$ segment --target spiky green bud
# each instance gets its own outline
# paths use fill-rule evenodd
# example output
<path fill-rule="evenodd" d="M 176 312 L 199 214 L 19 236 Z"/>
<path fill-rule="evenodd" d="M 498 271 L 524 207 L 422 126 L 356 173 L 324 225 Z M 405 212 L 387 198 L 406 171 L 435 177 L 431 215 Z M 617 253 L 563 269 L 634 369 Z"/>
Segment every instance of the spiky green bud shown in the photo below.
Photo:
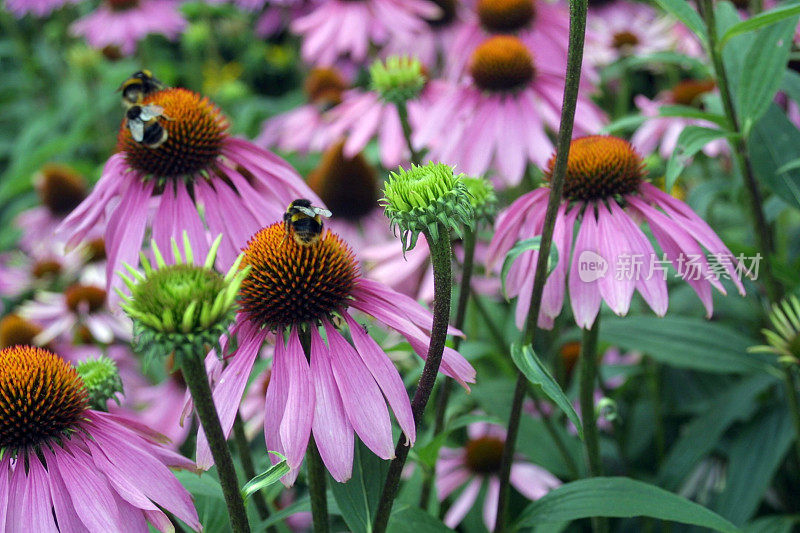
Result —
<path fill-rule="evenodd" d="M 773 305 L 772 312 L 768 315 L 774 329 L 761 329 L 769 345 L 755 346 L 748 349 L 753 353 L 769 353 L 777 355 L 780 363 L 790 365 L 800 363 L 800 299 L 796 296 L 792 295 L 780 302 Z"/>
<path fill-rule="evenodd" d="M 88 394 L 91 409 L 106 411 L 108 400 L 113 399 L 119 404 L 118 393 L 123 393 L 123 385 L 115 362 L 107 357 L 102 356 L 95 358 L 90 358 L 78 363 L 75 369 L 83 381 Z"/>
<path fill-rule="evenodd" d="M 174 239 L 172 241 L 173 263 L 167 264 L 156 244 L 152 243 L 155 266 L 142 253 L 140 259 L 143 272 L 138 271 L 129 265 L 125 265 L 129 275 L 118 272 L 130 291 L 130 296 L 118 291 L 123 301 L 121 307 L 133 321 L 137 349 L 145 355 L 145 364 L 156 357 L 165 357 L 175 353 L 176 366 L 180 367 L 182 358 L 206 352 L 209 347 L 219 348 L 219 340 L 235 317 L 237 292 L 249 269 L 240 269 L 241 255 L 224 276 L 215 271 L 213 267 L 221 239 L 220 235 L 214 242 L 208 255 L 202 264 L 195 263 L 188 237 L 184 232 L 184 251 L 182 255 Z"/>
<path fill-rule="evenodd" d="M 371 88 L 380 94 L 385 101 L 392 103 L 403 103 L 418 97 L 425 84 L 425 76 L 422 70 L 422 66 L 418 59 L 405 56 L 391 56 L 384 61 L 377 60 L 370 66 Z"/>
<path fill-rule="evenodd" d="M 497 200 L 494 189 L 490 181 L 482 177 L 463 176 L 462 179 L 470 195 L 470 202 L 475 212 L 475 221 L 480 222 L 492 223 L 497 207 Z"/>
<path fill-rule="evenodd" d="M 410 170 L 399 168 L 397 172 L 391 172 L 385 185 L 384 197 L 381 201 L 394 232 L 400 229 L 403 252 L 413 249 L 421 232 L 426 233 L 432 240 L 440 239 L 440 228 L 444 228 L 447 235 L 451 230 L 462 237 L 462 225 L 472 227 L 474 222 L 474 209 L 471 203 L 471 197 L 463 180 L 463 175 L 454 175 L 452 167 L 441 163 L 430 163 L 420 166 L 412 165 Z"/>

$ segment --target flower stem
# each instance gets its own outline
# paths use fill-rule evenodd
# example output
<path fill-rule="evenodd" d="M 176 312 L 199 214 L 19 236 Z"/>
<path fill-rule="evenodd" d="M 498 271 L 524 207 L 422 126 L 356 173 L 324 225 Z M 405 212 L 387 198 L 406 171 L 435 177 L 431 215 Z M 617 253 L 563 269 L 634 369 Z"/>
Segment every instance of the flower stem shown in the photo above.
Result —
<path fill-rule="evenodd" d="M 251 453 L 251 449 L 240 413 L 237 412 L 233 428 L 234 440 L 237 448 L 242 469 L 247 479 L 251 480 L 257 475 Z M 269 515 L 269 509 L 263 493 L 259 491 L 252 495 L 258 514 L 262 519 L 266 519 Z M 269 529 L 274 531 L 274 527 Z"/>
<path fill-rule="evenodd" d="M 582 337 L 580 359 L 579 399 L 589 475 L 595 477 L 602 475 L 602 467 L 599 450 L 599 440 L 594 401 L 594 392 L 597 379 L 597 349 L 599 330 L 600 316 L 598 315 L 590 329 L 582 331 Z M 594 532 L 603 532 L 608 530 L 608 523 L 603 517 L 592 517 L 593 528 Z"/>
<path fill-rule="evenodd" d="M 561 118 L 549 195 L 542 232 L 528 316 L 521 335 L 522 346 L 532 343 L 541 305 L 541 301 L 547 274 L 547 266 L 558 207 L 561 201 L 580 82 L 588 0 L 570 0 L 570 21 L 568 57 Z M 527 386 L 525 375 L 518 371 L 513 400 L 501 465 L 500 478 L 500 491 L 498 501 L 497 519 L 494 532 L 505 531 L 507 514 L 510 471 L 515 451 L 522 405 Z"/>
<path fill-rule="evenodd" d="M 787 398 L 796 434 L 795 445 L 795 450 L 797 455 L 798 465 L 800 467 L 800 403 L 791 365 L 784 365 L 784 374 Z"/>
<path fill-rule="evenodd" d="M 398 102 L 396 105 L 403 133 L 403 135 L 410 153 L 411 162 L 416 165 L 421 165 L 422 161 L 421 154 L 414 149 L 412 141 L 412 131 L 408 116 L 408 111 L 406 102 Z"/>
<path fill-rule="evenodd" d="M 776 278 L 772 264 L 775 248 L 772 232 L 767 222 L 763 209 L 763 200 L 752 166 L 747 148 L 747 142 L 738 119 L 731 95 L 727 74 L 721 52 L 718 46 L 716 25 L 713 0 L 701 0 L 700 5 L 705 22 L 708 36 L 708 52 L 711 57 L 724 110 L 734 132 L 738 134 L 731 142 L 732 150 L 738 169 L 744 180 L 748 197 L 755 230 L 755 236 L 758 248 L 764 252 L 764 281 L 768 298 L 773 302 L 779 301 L 782 290 L 780 282 Z"/>
<path fill-rule="evenodd" d="M 450 314 L 452 281 L 452 252 L 449 229 L 440 223 L 439 228 L 439 238 L 434 241 L 429 233 L 424 233 L 430 249 L 434 280 L 433 320 L 431 331 L 431 338 L 423 371 L 411 403 L 416 427 L 419 428 L 423 413 L 434 386 L 444 351 Z M 401 474 L 410 449 L 405 443 L 405 436 L 401 435 L 395 448 L 395 457 L 391 462 L 378 506 L 373 528 L 374 533 L 384 533 L 387 528 L 393 503 L 398 491 Z"/>
<path fill-rule="evenodd" d="M 191 394 L 195 408 L 206 436 L 218 473 L 220 482 L 228 510 L 230 522 L 234 533 L 248 533 L 250 529 L 233 462 L 220 422 L 203 362 L 202 358 L 196 353 L 182 358 L 181 367 L 184 377 Z"/>
<path fill-rule="evenodd" d="M 326 471 L 314 439 L 313 434 L 309 440 L 307 452 L 307 457 L 308 481 L 311 503 L 313 526 L 314 533 L 326 533 L 330 532 L 327 506 L 326 483 Z"/>
<path fill-rule="evenodd" d="M 474 231 L 465 228 L 463 241 L 464 249 L 464 259 L 455 314 L 453 325 L 459 330 L 463 327 L 466 314 L 466 310 L 469 299 L 474 262 L 474 255 L 476 239 Z M 444 429 L 447 406 L 453 385 L 452 378 L 444 377 L 437 400 L 434 430 L 434 435 L 440 434 Z M 426 472 L 420 496 L 420 506 L 424 511 L 428 509 L 433 480 L 432 472 Z M 454 337 L 452 346 L 455 350 L 459 349 L 462 337 Z"/>

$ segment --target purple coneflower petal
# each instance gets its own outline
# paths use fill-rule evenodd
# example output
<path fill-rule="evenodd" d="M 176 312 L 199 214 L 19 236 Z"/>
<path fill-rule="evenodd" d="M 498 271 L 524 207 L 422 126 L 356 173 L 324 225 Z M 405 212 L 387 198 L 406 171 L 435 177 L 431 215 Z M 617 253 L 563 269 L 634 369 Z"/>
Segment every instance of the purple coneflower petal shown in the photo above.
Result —
<path fill-rule="evenodd" d="M 30 530 L 32 524 L 35 524 L 36 531 L 44 533 L 58 531 L 53 519 L 50 492 L 50 484 L 45 470 L 36 454 L 29 454 L 27 458 L 28 470 L 22 505 L 19 516 L 22 520 L 18 531 Z M 20 463 L 17 469 L 24 470 Z"/>
<path fill-rule="evenodd" d="M 443 521 L 448 527 L 453 528 L 460 523 L 472 507 L 479 493 L 482 482 L 482 478 L 475 478 L 470 482 L 460 494 L 445 515 Z"/>
<path fill-rule="evenodd" d="M 50 492 L 57 521 L 62 531 L 79 531 L 85 528 L 73 505 L 72 501 L 69 496 L 69 492 L 57 468 L 50 468 L 48 471 L 50 483 Z M 55 460 L 53 457 L 53 452 L 47 447 L 43 447 L 42 452 L 45 460 L 48 465 L 55 465 Z M 5 523 L 4 517 L 0 516 L 0 524 Z M 3 479 L 0 479 L 3 487 L 7 487 Z M 5 507 L 3 507 L 1 512 L 5 512 Z"/>
<path fill-rule="evenodd" d="M 525 462 L 518 461 L 513 463 L 511 467 L 510 480 L 511 484 L 522 494 L 531 500 L 537 500 L 543 496 L 552 489 L 562 485 L 562 482 L 547 470 L 539 466 Z"/>
<path fill-rule="evenodd" d="M 570 296 L 570 301 L 574 317 L 578 326 L 585 329 L 590 329 L 599 311 L 602 300 L 599 287 L 598 280 L 582 281 L 579 274 L 580 258 L 583 252 L 590 252 L 597 253 L 597 226 L 593 206 L 589 205 L 584 211 L 583 217 L 576 241 L 568 281 Z"/>
<path fill-rule="evenodd" d="M 497 510 L 500 488 L 500 483 L 498 477 L 493 476 L 488 479 L 488 485 L 483 504 L 483 519 L 485 525 L 491 532 L 494 528 L 497 516 Z"/>
<path fill-rule="evenodd" d="M 286 404 L 280 425 L 279 432 L 285 451 L 287 463 L 291 469 L 296 469 L 301 465 L 307 446 L 313 420 L 315 403 L 315 395 L 312 384 L 309 366 L 299 339 L 297 329 L 293 328 L 289 335 L 284 354 L 288 378 L 288 389 L 286 397 Z M 282 343 L 279 337 L 278 344 Z"/>
<path fill-rule="evenodd" d="M 598 279 L 598 287 L 602 297 L 614 313 L 620 316 L 627 314 L 635 287 L 633 276 L 629 276 L 624 272 L 619 276 L 615 269 L 623 264 L 624 258 L 632 259 L 633 252 L 627 239 L 625 232 L 621 230 L 616 220 L 605 205 L 598 203 L 597 208 L 598 213 L 597 236 L 598 253 L 608 263 L 608 271 Z"/>
<path fill-rule="evenodd" d="M 463 467 L 463 459 L 459 457 L 447 461 L 441 458 L 437 461 L 436 476 L 436 483 L 437 493 L 439 500 L 443 500 L 449 496 L 459 487 L 466 483 L 472 475 L 468 469 Z M 449 471 L 445 470 L 450 467 Z M 439 463 L 443 463 L 442 467 Z"/>
<path fill-rule="evenodd" d="M 154 180 L 143 183 L 136 181 L 132 182 L 123 196 L 121 202 L 109 219 L 105 239 L 107 247 L 107 265 L 106 269 L 107 289 L 122 284 L 120 279 L 113 270 L 125 263 L 132 265 L 138 264 L 138 256 L 144 236 L 148 215 L 149 202 L 154 186 Z M 112 300 L 116 298 L 115 292 L 108 295 Z"/>

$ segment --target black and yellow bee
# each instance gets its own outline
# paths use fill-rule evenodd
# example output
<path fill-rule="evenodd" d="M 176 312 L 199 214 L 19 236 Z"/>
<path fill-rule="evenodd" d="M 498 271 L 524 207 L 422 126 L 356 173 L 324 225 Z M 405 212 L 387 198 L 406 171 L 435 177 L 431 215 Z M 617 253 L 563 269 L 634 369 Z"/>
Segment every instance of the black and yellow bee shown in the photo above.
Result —
<path fill-rule="evenodd" d="M 159 121 L 159 117 L 169 120 L 163 113 L 163 107 L 155 105 L 150 105 L 142 106 L 137 104 L 129 107 L 126 113 L 127 125 L 134 140 L 150 148 L 157 148 L 163 144 L 168 138 L 168 134 Z"/>
<path fill-rule="evenodd" d="M 311 246 L 320 239 L 323 229 L 323 224 L 322 217 L 328 218 L 331 216 L 331 212 L 325 209 L 313 206 L 309 200 L 305 199 L 297 199 L 290 203 L 283 218 L 287 235 L 291 235 L 297 244 L 303 246 Z"/>
<path fill-rule="evenodd" d="M 118 89 L 122 94 L 122 103 L 127 107 L 141 104 L 145 97 L 164 88 L 163 83 L 153 76 L 150 70 L 142 70 L 134 73 L 126 80 L 121 85 Z"/>

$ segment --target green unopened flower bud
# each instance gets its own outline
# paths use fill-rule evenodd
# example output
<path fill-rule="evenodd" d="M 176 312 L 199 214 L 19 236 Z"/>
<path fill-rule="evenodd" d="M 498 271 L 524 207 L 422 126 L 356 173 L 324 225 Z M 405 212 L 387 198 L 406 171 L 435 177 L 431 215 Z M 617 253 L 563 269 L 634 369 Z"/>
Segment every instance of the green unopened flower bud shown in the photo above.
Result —
<path fill-rule="evenodd" d="M 425 232 L 430 239 L 437 240 L 441 237 L 449 238 L 449 230 L 453 230 L 457 235 L 462 236 L 461 225 L 472 227 L 474 220 L 474 209 L 471 203 L 469 193 L 461 175 L 453 175 L 453 167 L 440 163 L 429 163 L 421 166 L 412 165 L 410 170 L 399 168 L 398 172 L 391 172 L 385 185 L 384 196 L 381 202 L 390 221 L 393 231 L 400 230 L 402 243 L 404 252 L 414 248 L 420 232 Z M 441 235 L 440 228 L 444 229 L 445 235 Z"/>
<path fill-rule="evenodd" d="M 790 365 L 800 363 L 800 299 L 793 295 L 774 305 L 769 316 L 773 329 L 763 329 L 762 332 L 767 340 L 768 345 L 749 347 L 749 351 L 753 353 L 769 353 L 777 355 L 779 363 Z"/>
<path fill-rule="evenodd" d="M 107 357 L 101 356 L 97 358 L 90 358 L 77 364 L 76 371 L 82 379 L 88 394 L 91 409 L 106 411 L 108 400 L 113 399 L 119 404 L 118 393 L 123 393 L 123 385 L 115 362 Z"/>
<path fill-rule="evenodd" d="M 215 240 L 203 264 L 195 264 L 188 237 L 184 232 L 184 251 L 183 256 L 173 238 L 172 244 L 174 263 L 168 265 L 153 241 L 152 246 L 156 263 L 155 268 L 145 256 L 141 254 L 142 273 L 126 264 L 129 275 L 118 272 L 131 292 L 130 296 L 118 291 L 123 300 L 121 307 L 133 321 L 137 347 L 145 356 L 145 364 L 155 357 L 165 357 L 175 353 L 176 365 L 180 369 L 182 357 L 205 353 L 209 347 L 219 348 L 219 338 L 223 335 L 234 318 L 238 290 L 248 270 L 240 269 L 241 255 L 224 276 L 215 271 L 213 267 L 221 240 L 221 236 Z"/>
<path fill-rule="evenodd" d="M 497 200 L 493 186 L 487 179 L 478 177 L 463 176 L 462 179 L 470 195 L 470 202 L 475 212 L 475 221 L 480 222 L 492 223 L 496 211 L 497 205 Z"/>
<path fill-rule="evenodd" d="M 417 98 L 425 84 L 425 76 L 423 72 L 421 63 L 417 59 L 406 56 L 391 56 L 384 62 L 377 60 L 370 66 L 371 85 L 372 89 L 380 94 L 385 101 L 393 103 L 403 103 Z"/>

